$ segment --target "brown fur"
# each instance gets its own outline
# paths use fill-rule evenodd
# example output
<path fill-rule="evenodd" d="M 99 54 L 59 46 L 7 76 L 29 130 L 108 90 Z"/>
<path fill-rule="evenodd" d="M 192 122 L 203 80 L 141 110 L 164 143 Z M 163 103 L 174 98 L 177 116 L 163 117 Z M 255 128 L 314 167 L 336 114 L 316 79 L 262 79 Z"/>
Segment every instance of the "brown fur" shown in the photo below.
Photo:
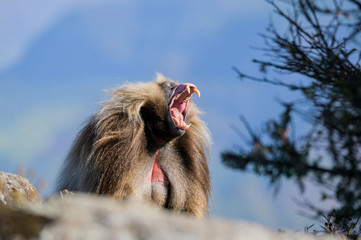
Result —
<path fill-rule="evenodd" d="M 148 119 L 142 118 L 141 109 L 148 107 L 152 108 L 154 117 L 153 125 L 162 130 L 168 110 L 168 101 L 160 85 L 169 80 L 158 74 L 156 82 L 130 84 L 111 90 L 112 97 L 104 105 L 96 115 L 92 117 L 76 138 L 67 157 L 60 175 L 57 190 L 67 189 L 71 191 L 78 191 L 109 195 L 119 199 L 131 196 L 141 200 L 152 200 L 160 206 L 178 211 L 187 212 L 201 217 L 208 212 L 208 197 L 210 193 L 210 179 L 207 160 L 210 138 L 206 125 L 199 119 L 200 112 L 192 102 L 185 121 L 193 125 L 183 135 L 174 139 L 170 137 L 166 141 L 172 140 L 171 144 L 167 143 L 159 149 L 158 162 L 167 175 L 170 183 L 167 187 L 147 182 L 147 177 L 152 168 L 157 147 L 153 139 L 149 137 L 150 127 L 147 123 Z"/>

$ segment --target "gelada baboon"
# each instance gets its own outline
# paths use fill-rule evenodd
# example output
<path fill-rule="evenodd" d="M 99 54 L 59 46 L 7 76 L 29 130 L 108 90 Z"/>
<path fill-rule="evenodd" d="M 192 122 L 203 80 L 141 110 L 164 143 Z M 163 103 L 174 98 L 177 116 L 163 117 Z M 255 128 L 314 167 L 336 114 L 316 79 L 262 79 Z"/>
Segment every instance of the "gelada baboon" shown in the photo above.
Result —
<path fill-rule="evenodd" d="M 151 200 L 160 206 L 177 211 L 202 216 L 208 212 L 208 197 L 210 193 L 210 178 L 207 160 L 210 138 L 208 130 L 204 123 L 199 118 L 200 112 L 190 98 L 193 93 L 200 94 L 195 85 L 188 83 L 179 84 L 158 74 L 155 82 L 128 84 L 111 90 L 111 98 L 107 101 L 96 115 L 92 117 L 78 135 L 73 144 L 60 173 L 57 190 L 66 189 L 73 192 L 88 192 L 111 196 L 117 199 L 122 199 L 128 196 L 142 200 Z"/>

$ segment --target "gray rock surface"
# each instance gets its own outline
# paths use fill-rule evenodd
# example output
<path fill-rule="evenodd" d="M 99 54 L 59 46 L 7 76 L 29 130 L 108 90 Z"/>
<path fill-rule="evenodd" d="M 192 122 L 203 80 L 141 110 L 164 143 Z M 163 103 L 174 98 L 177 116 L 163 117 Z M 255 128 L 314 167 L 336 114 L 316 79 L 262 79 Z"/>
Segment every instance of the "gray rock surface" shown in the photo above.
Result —
<path fill-rule="evenodd" d="M 25 178 L 15 174 L 7 173 L 0 171 L 0 203 L 5 204 L 11 203 L 15 201 L 17 202 L 21 202 L 40 203 L 42 200 L 35 187 Z"/>
<path fill-rule="evenodd" d="M 9 218 L 12 214 L 22 219 L 17 226 L 12 226 L 10 231 L 0 233 L 9 240 L 16 235 L 16 239 L 31 238 L 44 240 L 77 239 L 96 239 L 153 240 L 186 239 L 208 240 L 219 239 L 230 240 L 234 239 L 251 240 L 311 240 L 316 238 L 301 233 L 297 234 L 283 233 L 279 234 L 258 225 L 242 222 L 235 222 L 218 219 L 208 219 L 200 220 L 193 217 L 174 213 L 146 204 L 133 201 L 118 201 L 109 198 L 78 194 L 74 196 L 60 197 L 46 201 L 42 204 L 37 204 L 30 206 L 5 206 L 7 210 L 6 216 L 0 212 L 0 218 L 3 224 L 8 222 L 5 218 Z M 37 228 L 24 233 L 19 231 L 29 224 L 33 224 Z M 328 236 L 326 239 L 333 239 Z"/>

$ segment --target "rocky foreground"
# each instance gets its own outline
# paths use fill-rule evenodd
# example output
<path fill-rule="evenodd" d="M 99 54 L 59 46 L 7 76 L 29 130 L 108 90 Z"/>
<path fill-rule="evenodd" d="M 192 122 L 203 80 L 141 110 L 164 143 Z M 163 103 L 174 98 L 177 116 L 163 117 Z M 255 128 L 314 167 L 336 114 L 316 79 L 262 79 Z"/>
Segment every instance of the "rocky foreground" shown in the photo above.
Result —
<path fill-rule="evenodd" d="M 178 214 L 163 210 L 151 205 L 132 201 L 117 201 L 109 198 L 86 195 L 75 195 L 69 194 L 65 197 L 54 198 L 43 202 L 39 196 L 33 192 L 34 187 L 29 184 L 26 179 L 15 175 L 0 172 L 0 240 L 7 239 L 41 239 L 45 240 L 66 239 L 117 239 L 138 240 L 189 239 L 210 240 L 214 239 L 261 240 L 305 240 L 320 239 L 305 234 L 279 233 L 254 224 L 217 219 L 208 219 L 200 220 L 189 216 Z M 325 237 L 321 239 L 336 239 L 329 237 Z"/>

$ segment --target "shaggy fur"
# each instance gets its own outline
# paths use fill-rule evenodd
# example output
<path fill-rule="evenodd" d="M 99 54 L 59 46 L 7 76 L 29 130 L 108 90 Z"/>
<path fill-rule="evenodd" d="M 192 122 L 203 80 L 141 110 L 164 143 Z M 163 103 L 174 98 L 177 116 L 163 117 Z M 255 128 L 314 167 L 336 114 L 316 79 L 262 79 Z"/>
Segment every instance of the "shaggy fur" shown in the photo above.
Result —
<path fill-rule="evenodd" d="M 187 212 L 200 217 L 208 212 L 208 197 L 210 193 L 210 179 L 207 160 L 210 138 L 208 130 L 199 117 L 200 112 L 191 101 L 185 121 L 192 124 L 183 135 L 175 137 L 168 133 L 166 128 L 167 122 L 168 106 L 170 93 L 164 90 L 164 83 L 172 81 L 159 74 L 155 82 L 127 84 L 110 91 L 112 96 L 95 116 L 93 116 L 77 136 L 67 157 L 59 177 L 57 191 L 63 190 L 87 192 L 111 196 L 117 199 L 122 199 L 129 196 L 142 200 L 152 200 L 160 206 L 177 211 Z M 146 181 L 152 168 L 157 150 L 158 150 L 158 161 L 161 167 L 167 174 L 170 184 L 166 187 Z M 164 143 L 160 144 L 154 139 L 154 135 Z"/>

